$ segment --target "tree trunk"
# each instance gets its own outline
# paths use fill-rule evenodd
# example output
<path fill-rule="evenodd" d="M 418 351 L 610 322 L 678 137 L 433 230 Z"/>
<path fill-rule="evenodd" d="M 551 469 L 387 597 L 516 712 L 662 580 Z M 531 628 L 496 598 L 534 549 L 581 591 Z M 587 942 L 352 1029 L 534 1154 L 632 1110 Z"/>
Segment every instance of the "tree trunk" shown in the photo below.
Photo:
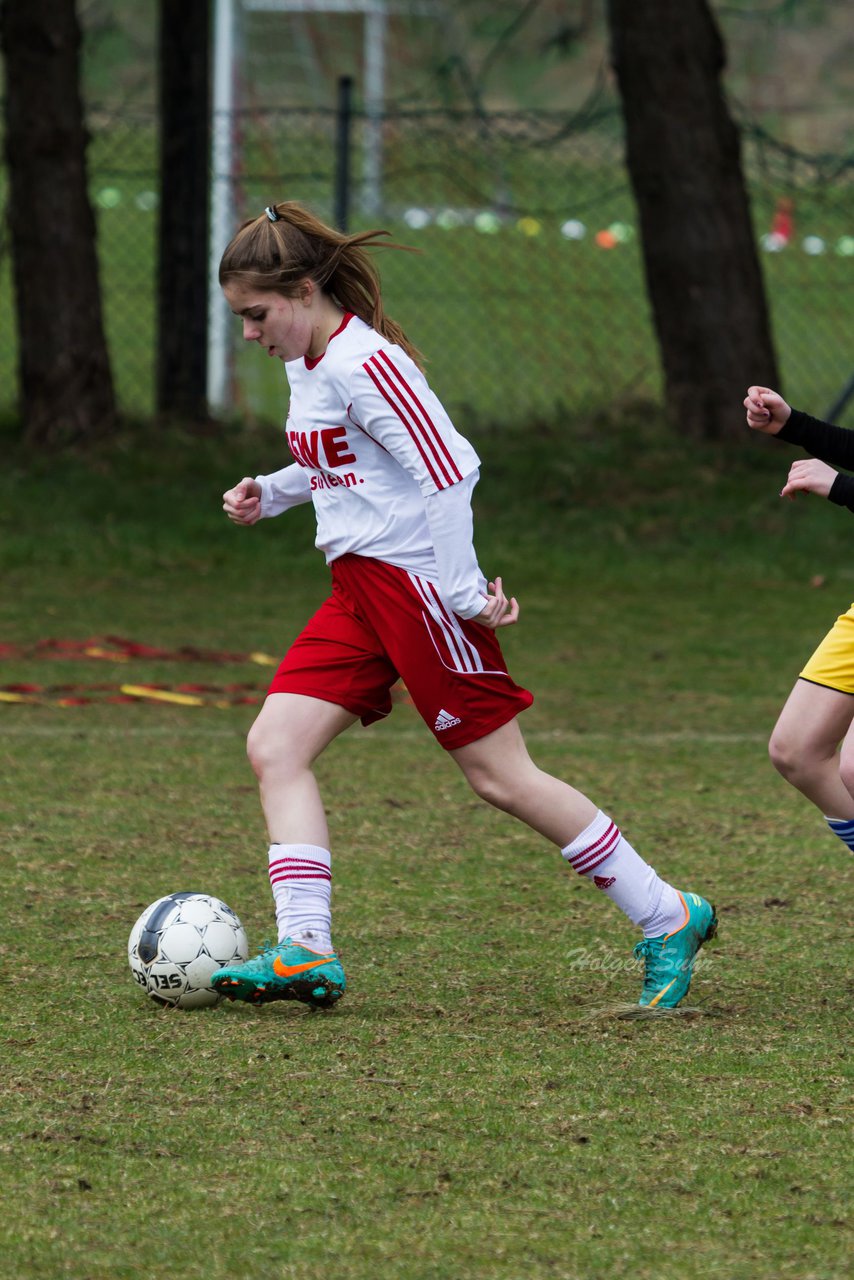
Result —
<path fill-rule="evenodd" d="M 780 386 L 747 195 L 741 169 L 739 133 L 729 114 L 721 86 L 726 51 L 706 0 L 608 0 L 612 58 L 623 102 L 629 172 L 637 203 L 648 292 L 662 358 L 668 416 L 680 431 L 696 438 L 716 439 L 743 435 L 742 397 L 750 383 Z"/>
<path fill-rule="evenodd" d="M 161 190 L 159 236 L 157 378 L 156 403 L 159 415 L 197 422 L 207 419 L 208 262 L 210 142 L 209 0 L 160 0 L 159 65 Z"/>
<path fill-rule="evenodd" d="M 79 83 L 80 30 L 73 0 L 4 0 L 0 9 L 0 39 L 5 57 L 5 151 L 9 182 L 9 213 L 19 344 L 19 376 L 24 439 L 33 444 L 53 448 L 112 432 L 117 424 L 113 386 L 103 327 L 97 263 L 95 222 L 87 191 L 86 164 L 87 141 Z"/>

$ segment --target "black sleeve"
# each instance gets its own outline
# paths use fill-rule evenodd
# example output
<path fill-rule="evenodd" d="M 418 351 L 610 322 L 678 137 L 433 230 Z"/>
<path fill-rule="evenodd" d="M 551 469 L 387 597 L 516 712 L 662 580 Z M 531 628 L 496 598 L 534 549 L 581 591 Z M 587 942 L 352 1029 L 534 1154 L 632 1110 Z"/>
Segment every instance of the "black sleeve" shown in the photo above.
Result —
<path fill-rule="evenodd" d="M 846 474 L 838 474 L 828 495 L 829 500 L 838 505 L 846 507 L 854 513 L 854 477 Z"/>
<path fill-rule="evenodd" d="M 854 431 L 827 423 L 794 408 L 787 422 L 776 437 L 802 447 L 813 456 L 831 465 L 854 470 Z"/>

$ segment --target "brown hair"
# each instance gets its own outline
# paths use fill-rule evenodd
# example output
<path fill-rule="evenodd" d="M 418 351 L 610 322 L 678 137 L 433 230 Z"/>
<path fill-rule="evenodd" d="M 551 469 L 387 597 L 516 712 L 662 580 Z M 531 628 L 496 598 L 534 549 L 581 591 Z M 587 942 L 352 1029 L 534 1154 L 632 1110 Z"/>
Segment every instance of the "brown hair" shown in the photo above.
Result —
<path fill-rule="evenodd" d="M 243 224 L 224 251 L 219 268 L 219 285 L 233 281 L 251 289 L 278 293 L 290 298 L 297 296 L 300 282 L 308 277 L 347 311 L 353 313 L 390 341 L 400 346 L 421 367 L 422 357 L 399 326 L 384 314 L 379 274 L 364 247 L 409 248 L 392 242 L 381 243 L 378 238 L 389 235 L 388 231 L 374 230 L 350 235 L 334 230 L 296 202 L 288 201 L 271 206 L 275 221 L 265 213 Z"/>

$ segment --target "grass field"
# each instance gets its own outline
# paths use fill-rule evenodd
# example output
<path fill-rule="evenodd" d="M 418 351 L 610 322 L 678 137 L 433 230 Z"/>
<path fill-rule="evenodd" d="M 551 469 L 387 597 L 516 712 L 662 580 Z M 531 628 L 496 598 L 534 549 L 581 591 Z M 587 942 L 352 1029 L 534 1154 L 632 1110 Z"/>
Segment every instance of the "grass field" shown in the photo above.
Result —
<path fill-rule="evenodd" d="M 851 1233 L 849 1162 L 850 862 L 812 809 L 772 772 L 764 750 L 768 731 L 805 655 L 854 592 L 849 516 L 817 499 L 782 505 L 777 494 L 791 454 L 755 441 L 730 454 L 688 450 L 643 419 L 475 439 L 486 464 L 477 504 L 479 558 L 521 597 L 522 622 L 503 636 L 512 671 L 537 694 L 524 722 L 535 758 L 592 794 L 664 875 L 717 901 L 721 938 L 702 955 L 686 1016 L 638 1020 L 618 1016 L 639 992 L 631 926 L 539 840 L 475 800 L 407 705 L 378 727 L 348 733 L 320 762 L 335 852 L 336 937 L 351 988 L 332 1013 L 228 1005 L 190 1014 L 156 1008 L 136 988 L 126 963 L 127 933 L 142 908 L 163 893 L 189 887 L 217 893 L 238 911 L 255 945 L 272 929 L 262 820 L 243 746 L 252 706 L 60 705 L 0 705 L 3 821 L 2 1228 L 3 1273 L 25 1280 L 266 1279 L 327 1275 L 350 1280 L 589 1280 L 605 1277 L 835 1280 L 849 1274 Z M 20 649 L 4 663 L 4 684 L 264 681 L 265 671 L 246 663 L 46 661 L 29 649 L 43 639 L 120 635 L 159 646 L 280 653 L 327 588 L 305 510 L 246 532 L 227 525 L 218 494 L 241 475 L 281 463 L 277 438 L 224 428 L 221 438 L 139 433 L 86 458 L 12 459 L 0 477 L 3 576 L 0 639 Z"/>

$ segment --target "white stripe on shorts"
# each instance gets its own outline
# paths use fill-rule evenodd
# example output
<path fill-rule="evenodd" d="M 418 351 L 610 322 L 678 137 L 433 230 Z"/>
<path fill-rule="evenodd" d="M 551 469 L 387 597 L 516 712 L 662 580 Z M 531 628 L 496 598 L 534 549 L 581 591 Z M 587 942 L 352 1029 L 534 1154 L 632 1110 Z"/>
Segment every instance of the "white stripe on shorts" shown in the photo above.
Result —
<path fill-rule="evenodd" d="M 466 636 L 459 619 L 445 604 L 433 582 L 407 571 L 408 576 L 425 607 L 426 612 L 422 612 L 428 632 L 440 659 L 446 668 L 466 674 L 508 675 L 503 671 L 487 671 L 476 647 Z M 449 662 L 445 659 L 437 643 L 433 628 L 430 624 L 431 618 L 443 637 L 447 648 Z"/>

